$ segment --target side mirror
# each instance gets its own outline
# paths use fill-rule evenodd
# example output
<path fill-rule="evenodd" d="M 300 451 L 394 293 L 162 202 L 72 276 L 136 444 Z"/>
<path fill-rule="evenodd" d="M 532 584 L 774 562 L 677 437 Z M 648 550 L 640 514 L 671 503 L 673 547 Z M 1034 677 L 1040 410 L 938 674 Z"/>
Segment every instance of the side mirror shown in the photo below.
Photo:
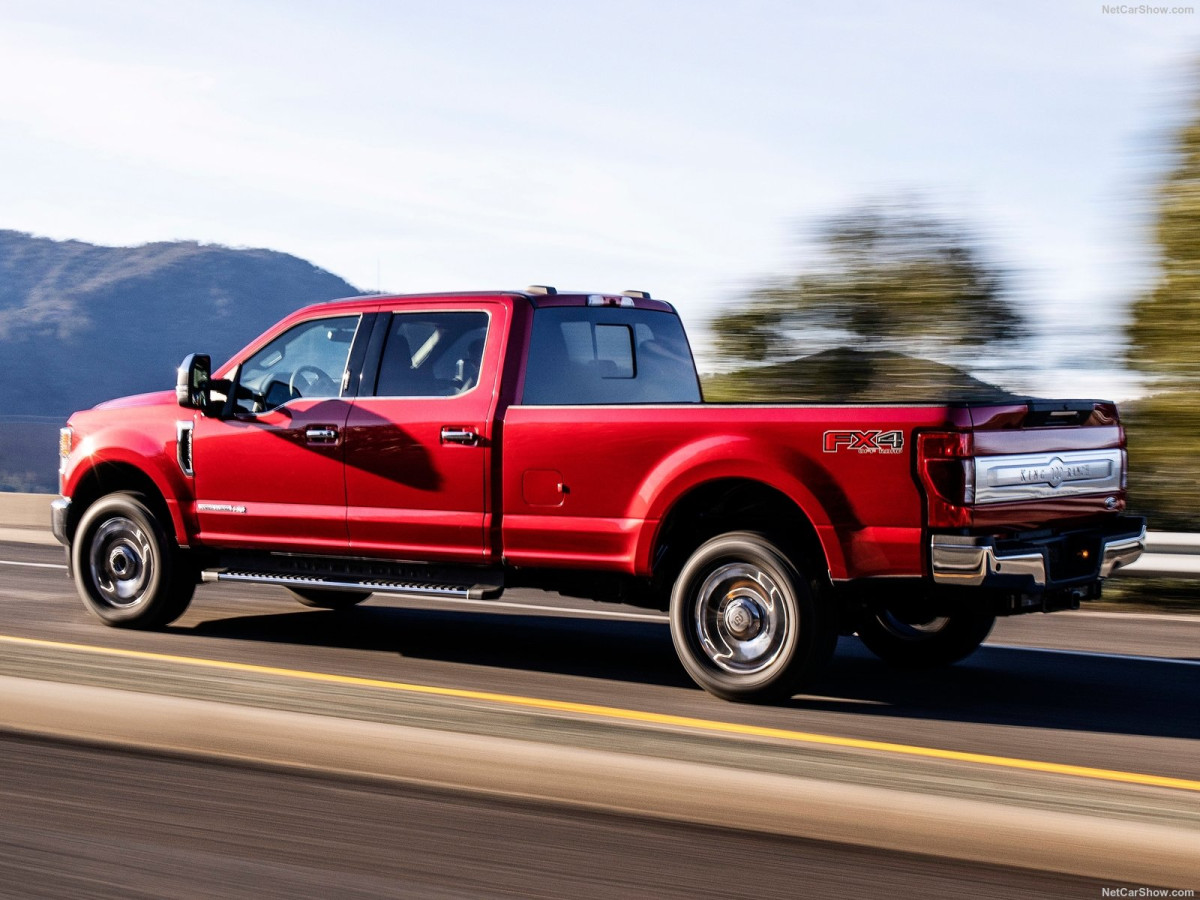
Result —
<path fill-rule="evenodd" d="M 176 395 L 179 405 L 186 408 L 204 410 L 208 408 L 210 401 L 209 391 L 211 374 L 211 360 L 208 355 L 198 354 L 191 354 L 182 361 L 177 373 Z"/>

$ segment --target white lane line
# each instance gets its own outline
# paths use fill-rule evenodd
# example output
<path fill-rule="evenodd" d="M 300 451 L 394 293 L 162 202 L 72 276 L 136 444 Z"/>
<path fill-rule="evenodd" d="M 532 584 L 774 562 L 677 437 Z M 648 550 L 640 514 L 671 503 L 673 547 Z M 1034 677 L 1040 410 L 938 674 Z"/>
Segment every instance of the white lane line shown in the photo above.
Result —
<path fill-rule="evenodd" d="M 1117 612 L 1085 611 L 1070 611 L 1066 614 L 1071 617 L 1082 618 L 1097 618 L 1131 620 L 1148 620 L 1182 622 L 1200 625 L 1200 615 L 1143 613 Z"/>
<path fill-rule="evenodd" d="M 992 643 L 982 645 L 987 648 L 1067 655 L 1135 662 L 1164 663 L 1177 665 L 1200 666 L 1200 660 L 1181 659 L 1161 657 L 1106 653 L 1093 651 L 1074 650 Z"/>
<path fill-rule="evenodd" d="M 642 613 L 584 609 L 493 600 L 478 601 L 461 598 L 439 598 L 437 605 L 454 604 L 484 608 L 501 608 L 545 612 L 611 620 L 668 622 L 668 615 L 659 613 Z M 1170 658 L 1107 653 L 1005 644 L 987 643 L 983 646 L 1000 649 L 1082 656 L 1104 659 L 1200 666 L 1200 660 L 1184 660 Z M 1180 621 L 1200 622 L 1200 616 L 1167 616 L 1115 613 L 1087 612 L 1076 615 L 1093 617 L 1140 618 Z M 66 565 L 0 560 L 0 565 L 66 570 Z"/>
<path fill-rule="evenodd" d="M 565 614 L 604 619 L 664 622 L 668 621 L 666 614 L 625 612 L 616 611 L 581 609 L 548 605 L 541 605 L 495 600 L 471 600 L 463 598 L 439 598 L 436 605 L 454 604 L 472 606 L 483 609 L 492 608 L 503 608 Z M 0 565 L 66 570 L 66 564 L 52 564 L 5 560 L 0 560 Z M 400 596 L 380 592 L 378 597 Z"/>

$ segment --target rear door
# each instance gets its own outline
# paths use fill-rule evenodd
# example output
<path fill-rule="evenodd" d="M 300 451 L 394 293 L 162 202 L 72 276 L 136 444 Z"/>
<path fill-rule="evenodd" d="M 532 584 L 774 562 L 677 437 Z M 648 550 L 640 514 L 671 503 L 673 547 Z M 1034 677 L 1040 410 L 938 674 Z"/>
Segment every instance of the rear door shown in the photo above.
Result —
<path fill-rule="evenodd" d="M 493 442 L 492 423 L 502 343 L 506 336 L 507 314 L 503 305 L 483 303 L 451 307 L 428 304 L 405 304 L 375 326 L 386 331 L 374 384 L 364 384 L 346 422 L 345 445 L 347 518 L 351 548 L 401 559 L 482 562 L 488 555 L 487 528 L 489 480 Z"/>

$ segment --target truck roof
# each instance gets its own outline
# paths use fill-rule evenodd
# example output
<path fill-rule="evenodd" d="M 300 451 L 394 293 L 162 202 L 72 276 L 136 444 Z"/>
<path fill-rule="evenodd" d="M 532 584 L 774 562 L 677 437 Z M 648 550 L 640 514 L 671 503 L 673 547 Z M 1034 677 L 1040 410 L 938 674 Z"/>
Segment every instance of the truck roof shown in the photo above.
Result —
<path fill-rule="evenodd" d="M 496 291 L 461 291 L 403 294 L 371 294 L 337 299 L 304 307 L 292 315 L 301 315 L 317 309 L 325 311 L 373 309 L 432 300 L 509 299 L 523 299 L 535 307 L 594 306 L 610 306 L 670 312 L 676 312 L 670 303 L 652 298 L 645 291 L 627 291 L 620 293 L 561 292 L 545 286 L 533 286 L 523 291 L 502 290 Z"/>

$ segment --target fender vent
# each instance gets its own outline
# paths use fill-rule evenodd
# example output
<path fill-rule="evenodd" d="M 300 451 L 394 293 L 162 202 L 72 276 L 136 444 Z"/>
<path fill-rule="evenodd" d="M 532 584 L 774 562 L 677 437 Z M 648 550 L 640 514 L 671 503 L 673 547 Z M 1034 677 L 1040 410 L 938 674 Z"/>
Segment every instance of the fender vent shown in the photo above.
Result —
<path fill-rule="evenodd" d="M 193 421 L 178 421 L 177 426 L 177 461 L 183 473 L 189 477 L 193 476 Z"/>

